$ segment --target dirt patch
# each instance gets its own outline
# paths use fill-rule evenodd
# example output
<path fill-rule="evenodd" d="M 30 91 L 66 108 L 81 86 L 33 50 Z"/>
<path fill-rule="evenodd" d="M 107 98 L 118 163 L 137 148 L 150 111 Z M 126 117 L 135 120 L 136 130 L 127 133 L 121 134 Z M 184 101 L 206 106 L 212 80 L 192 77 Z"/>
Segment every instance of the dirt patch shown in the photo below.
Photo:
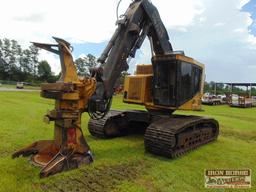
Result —
<path fill-rule="evenodd" d="M 221 135 L 225 137 L 233 137 L 238 139 L 247 141 L 251 141 L 255 142 L 256 140 L 256 131 L 239 131 L 232 129 L 229 128 L 222 125 L 221 124 L 222 129 L 220 129 Z"/>
<path fill-rule="evenodd" d="M 134 180 L 146 169 L 145 162 L 132 162 L 134 163 L 129 163 L 107 166 L 103 166 L 96 168 L 91 169 L 81 168 L 79 170 L 79 174 L 65 177 L 66 178 L 59 178 L 50 184 L 42 184 L 40 188 L 44 191 L 77 192 L 106 192 L 110 191 L 114 189 L 123 181 L 130 181 Z"/>
<path fill-rule="evenodd" d="M 223 113 L 218 113 L 217 115 L 226 117 L 239 120 L 251 122 L 255 122 L 256 120 L 256 118 L 255 117 L 241 116 L 232 114 L 231 116 L 231 114 Z"/>
<path fill-rule="evenodd" d="M 146 178 L 148 179 L 142 178 L 144 179 L 140 179 L 136 180 L 136 184 L 137 183 L 140 185 L 144 186 L 147 192 L 161 192 L 161 189 L 160 189 L 154 185 L 154 183 L 152 179 L 150 178 Z"/>
<path fill-rule="evenodd" d="M 1 150 L 0 148 L 0 157 L 2 158 L 10 156 L 8 157 L 12 156 L 10 155 L 16 150 L 3 150 L 5 149 Z"/>

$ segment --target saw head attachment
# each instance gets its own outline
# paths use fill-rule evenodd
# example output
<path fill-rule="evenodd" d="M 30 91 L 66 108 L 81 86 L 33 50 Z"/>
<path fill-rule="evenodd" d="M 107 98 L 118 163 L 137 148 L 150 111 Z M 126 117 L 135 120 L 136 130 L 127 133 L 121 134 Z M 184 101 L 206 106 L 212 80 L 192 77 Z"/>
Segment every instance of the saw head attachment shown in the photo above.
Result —
<path fill-rule="evenodd" d="M 49 44 L 34 43 L 34 45 L 59 55 L 61 64 L 62 74 L 59 80 L 55 83 L 45 83 L 41 85 L 41 95 L 42 97 L 55 100 L 55 108 L 47 113 L 44 117 L 44 121 L 47 123 L 54 122 L 54 140 L 44 140 L 35 142 L 28 146 L 19 150 L 12 155 L 13 159 L 20 156 L 31 156 L 31 161 L 32 163 L 41 167 L 40 177 L 46 177 L 53 174 L 67 170 L 76 168 L 80 165 L 92 162 L 92 157 L 89 146 L 84 137 L 81 128 L 81 114 L 86 111 L 88 107 L 88 103 L 89 99 L 95 91 L 96 87 L 96 82 L 95 78 L 79 78 L 73 60 L 71 53 L 71 47 L 69 43 L 64 40 L 57 38 L 53 38 L 57 41 L 57 45 Z"/>

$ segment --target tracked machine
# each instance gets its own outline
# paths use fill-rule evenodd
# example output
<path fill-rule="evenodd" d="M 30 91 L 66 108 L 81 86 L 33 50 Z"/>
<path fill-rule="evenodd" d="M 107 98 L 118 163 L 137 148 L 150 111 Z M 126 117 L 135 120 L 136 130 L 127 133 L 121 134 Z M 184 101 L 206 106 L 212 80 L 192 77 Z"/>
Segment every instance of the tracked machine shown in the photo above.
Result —
<path fill-rule="evenodd" d="M 71 53 L 71 45 L 62 39 L 56 38 L 57 44 L 47 44 L 33 43 L 37 46 L 59 55 L 62 68 L 62 75 L 59 81 L 53 84 L 43 84 L 41 90 L 41 96 L 55 100 L 55 109 L 47 113 L 45 121 L 55 121 L 54 140 L 40 141 L 36 142 L 14 153 L 13 157 L 33 155 L 31 161 L 42 167 L 40 176 L 45 177 L 69 169 L 76 168 L 82 164 L 92 162 L 92 157 L 89 145 L 85 141 L 81 128 L 81 116 L 83 112 L 88 112 L 91 118 L 88 125 L 89 131 L 94 137 L 109 138 L 125 135 L 134 130 L 142 130 L 144 134 L 145 151 L 170 158 L 178 157 L 186 152 L 216 139 L 219 132 L 219 126 L 217 121 L 211 118 L 196 116 L 174 115 L 175 110 L 179 109 L 190 110 L 200 110 L 204 79 L 204 65 L 187 56 L 181 51 L 173 51 L 168 35 L 155 6 L 148 0 L 134 0 L 123 15 L 117 21 L 117 28 L 98 61 L 100 66 L 91 70 L 91 77 L 81 79 L 77 75 Z M 122 72 L 128 70 L 130 58 L 135 57 L 136 50 L 140 48 L 147 36 L 150 42 L 152 55 L 152 65 L 138 65 L 135 75 L 127 76 L 125 80 L 123 102 L 144 105 L 146 110 L 130 110 L 126 111 L 110 110 L 112 98 L 116 81 Z"/>
<path fill-rule="evenodd" d="M 137 65 L 136 74 L 125 77 L 123 102 L 146 106 L 146 111 L 131 110 L 125 111 L 112 110 L 103 118 L 98 117 L 95 113 L 91 116 L 88 126 L 90 132 L 94 137 L 107 138 L 116 137 L 124 135 L 135 129 L 142 129 L 145 133 L 144 138 L 145 150 L 151 153 L 171 158 L 176 157 L 190 150 L 216 139 L 219 132 L 219 126 L 217 121 L 211 118 L 195 116 L 173 115 L 174 111 L 178 109 L 191 110 L 201 110 L 201 98 L 203 93 L 204 75 L 204 65 L 191 58 L 184 55 L 183 51 L 173 51 L 168 35 L 155 6 L 147 0 L 135 0 L 129 7 L 125 14 L 118 22 L 118 28 L 104 51 L 99 59 L 103 67 L 102 81 L 104 85 L 104 97 L 110 98 L 112 95 L 112 90 L 116 80 L 122 71 L 127 70 L 129 58 L 134 57 L 137 49 L 140 48 L 145 38 L 148 37 L 151 46 L 152 60 L 152 65 Z"/>

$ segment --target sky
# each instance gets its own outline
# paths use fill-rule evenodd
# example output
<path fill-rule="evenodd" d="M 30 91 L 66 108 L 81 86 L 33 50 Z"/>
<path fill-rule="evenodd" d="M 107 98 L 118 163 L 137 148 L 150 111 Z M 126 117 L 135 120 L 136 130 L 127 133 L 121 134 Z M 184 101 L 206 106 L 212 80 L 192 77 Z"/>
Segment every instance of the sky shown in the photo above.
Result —
<path fill-rule="evenodd" d="M 184 50 L 185 54 L 205 64 L 207 81 L 228 82 L 256 82 L 256 0 L 151 0 L 153 4 L 157 7 L 161 17 L 170 37 L 170 42 L 175 50 Z M 106 1 L 98 0 L 77 0 L 73 1 L 63 0 L 57 0 L 53 1 L 47 0 L 42 1 L 28 0 L 6 0 L 1 3 L 0 21 L 1 27 L 0 34 L 0 38 L 9 38 L 16 39 L 24 48 L 28 47 L 31 41 L 36 42 L 53 43 L 52 36 L 60 37 L 70 42 L 74 48 L 73 54 L 74 59 L 90 53 L 98 57 L 101 53 L 115 30 L 116 12 L 116 6 L 119 0 L 110 0 Z M 141 48 L 137 53 L 136 58 L 131 62 L 129 72 L 133 72 L 137 63 L 150 63 L 151 57 L 149 42 L 146 40 Z M 60 72 L 60 66 L 59 59 L 51 53 L 44 51 L 40 51 L 40 60 L 46 59 L 50 64 L 55 73 Z M 119 10 L 119 14 L 124 13 L 131 0 L 122 0 Z"/>

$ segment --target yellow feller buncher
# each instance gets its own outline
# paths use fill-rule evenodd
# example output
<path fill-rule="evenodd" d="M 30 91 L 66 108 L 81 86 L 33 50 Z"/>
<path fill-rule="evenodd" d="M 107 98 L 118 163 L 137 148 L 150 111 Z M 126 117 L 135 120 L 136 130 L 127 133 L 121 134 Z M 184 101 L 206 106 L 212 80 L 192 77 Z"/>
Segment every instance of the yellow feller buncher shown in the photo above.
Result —
<path fill-rule="evenodd" d="M 118 27 L 99 59 L 100 66 L 90 70 L 91 77 L 78 78 L 71 52 L 72 48 L 70 44 L 64 40 L 55 37 L 57 44 L 50 44 L 34 43 L 34 45 L 52 52 L 60 56 L 62 75 L 59 82 L 41 85 L 41 96 L 55 100 L 55 109 L 49 112 L 44 118 L 46 122 L 54 121 L 54 140 L 38 141 L 14 153 L 13 157 L 32 155 L 32 162 L 42 167 L 40 176 L 45 177 L 66 170 L 75 168 L 93 161 L 93 156 L 81 130 L 81 116 L 83 112 L 88 112 L 91 118 L 87 127 L 94 137 L 107 138 L 122 136 L 133 130 L 142 130 L 144 134 L 145 151 L 170 158 L 179 156 L 193 149 L 216 139 L 219 132 L 219 126 L 217 121 L 211 118 L 196 116 L 174 115 L 173 112 L 178 109 L 191 110 L 200 110 L 204 79 L 204 65 L 187 56 L 181 51 L 173 51 L 168 35 L 155 6 L 149 0 L 134 0 L 130 5 L 124 15 L 117 20 Z M 152 65 L 137 65 L 136 75 L 126 76 L 125 81 L 123 102 L 144 105 L 146 110 L 130 110 L 126 111 L 110 110 L 114 86 L 122 71 L 128 70 L 130 57 L 135 57 L 136 52 L 140 47 L 147 36 L 150 42 L 152 55 Z"/>

